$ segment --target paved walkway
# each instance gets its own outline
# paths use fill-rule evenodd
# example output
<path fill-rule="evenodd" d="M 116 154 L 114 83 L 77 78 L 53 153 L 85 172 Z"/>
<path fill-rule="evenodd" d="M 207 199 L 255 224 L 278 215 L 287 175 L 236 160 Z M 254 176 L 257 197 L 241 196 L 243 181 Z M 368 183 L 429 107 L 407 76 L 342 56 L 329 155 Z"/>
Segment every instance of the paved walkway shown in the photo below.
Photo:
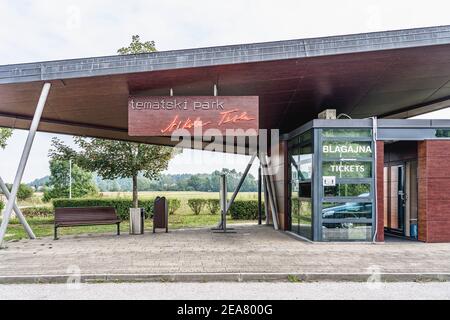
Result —
<path fill-rule="evenodd" d="M 36 240 L 24 240 L 7 243 L 7 248 L 0 250 L 0 277 L 37 276 L 55 275 L 66 276 L 79 272 L 83 275 L 138 275 L 205 273 L 254 274 L 364 274 L 376 272 L 383 273 L 419 273 L 450 274 L 450 244 L 428 244 L 417 242 L 389 242 L 382 244 L 358 243 L 317 243 L 313 244 L 298 240 L 283 232 L 276 231 L 266 226 L 238 226 L 236 234 L 221 234 L 213 233 L 208 229 L 192 229 L 153 234 L 148 232 L 141 236 L 132 236 L 125 234 L 120 236 L 101 235 L 64 236 L 55 242 L 52 238 L 44 238 Z"/>

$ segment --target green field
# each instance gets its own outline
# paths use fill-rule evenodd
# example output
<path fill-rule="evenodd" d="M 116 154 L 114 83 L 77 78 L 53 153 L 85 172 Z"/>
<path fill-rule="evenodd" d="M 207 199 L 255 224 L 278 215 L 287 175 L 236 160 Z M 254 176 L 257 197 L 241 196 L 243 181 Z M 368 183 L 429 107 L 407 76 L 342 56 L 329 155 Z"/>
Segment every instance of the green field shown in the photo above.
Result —
<path fill-rule="evenodd" d="M 197 198 L 212 199 L 219 198 L 218 193 L 200 192 L 139 192 L 139 198 L 149 198 L 153 199 L 157 196 L 165 196 L 168 198 L 176 198 L 181 200 L 181 208 L 174 214 L 169 216 L 169 229 L 189 228 L 198 227 L 211 227 L 217 225 L 219 218 L 218 214 L 214 215 L 210 214 L 206 207 L 200 215 L 194 215 L 187 204 L 188 199 Z M 59 236 L 82 234 L 108 233 L 115 234 L 116 230 L 116 225 L 109 226 L 93 226 L 69 228 L 60 228 L 58 231 Z M 53 236 L 53 217 L 36 217 L 27 219 L 37 237 Z M 17 240 L 27 238 L 26 234 L 22 226 L 17 219 L 12 219 L 8 228 L 5 240 Z M 42 203 L 39 199 L 39 195 L 37 193 L 32 200 L 20 202 L 18 206 L 51 206 L 51 204 Z M 257 193 L 253 192 L 244 192 L 238 194 L 237 199 L 244 200 L 257 200 Z M 110 192 L 106 193 L 102 193 L 102 197 L 131 197 L 131 193 L 123 192 Z M 230 217 L 227 218 L 228 223 L 250 223 L 256 221 L 242 220 L 234 220 Z M 129 229 L 128 221 L 124 221 L 121 225 L 121 232 L 126 233 Z M 147 232 L 152 229 L 152 222 L 148 218 L 145 223 L 145 228 Z M 227 194 L 230 198 L 232 193 Z"/>

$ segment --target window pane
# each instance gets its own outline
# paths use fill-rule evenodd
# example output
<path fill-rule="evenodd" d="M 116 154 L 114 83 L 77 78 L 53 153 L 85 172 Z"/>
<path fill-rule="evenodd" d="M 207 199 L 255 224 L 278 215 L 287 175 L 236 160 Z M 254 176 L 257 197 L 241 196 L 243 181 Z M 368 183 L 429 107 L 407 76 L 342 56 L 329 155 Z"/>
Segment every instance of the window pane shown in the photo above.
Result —
<path fill-rule="evenodd" d="M 372 130 L 370 129 L 323 129 L 322 132 L 322 136 L 325 137 L 371 137 L 372 135 Z"/>
<path fill-rule="evenodd" d="M 300 154 L 305 155 L 310 154 L 314 153 L 313 152 L 312 144 L 311 146 L 310 144 L 305 146 L 300 147 Z"/>
<path fill-rule="evenodd" d="M 371 188 L 370 184 L 338 184 L 335 186 L 324 186 L 324 196 L 327 197 L 370 197 Z"/>
<path fill-rule="evenodd" d="M 298 196 L 302 198 L 311 198 L 312 196 L 311 187 L 311 183 L 300 183 L 299 186 L 299 192 Z"/>
<path fill-rule="evenodd" d="M 372 157 L 372 143 L 369 141 L 364 141 L 360 142 L 354 141 L 323 141 L 322 149 L 323 157 L 328 158 L 368 158 Z"/>
<path fill-rule="evenodd" d="M 311 141 L 312 141 L 312 130 L 308 130 L 310 131 L 304 132 L 304 133 L 300 135 L 300 141 L 301 143 L 305 143 Z"/>
<path fill-rule="evenodd" d="M 312 208 L 311 201 L 299 201 L 299 209 L 300 213 L 299 226 L 299 233 L 300 235 L 309 239 L 312 239 Z"/>
<path fill-rule="evenodd" d="M 299 211 L 299 201 L 297 197 L 293 193 L 291 200 L 291 230 L 292 232 L 299 233 L 300 216 Z"/>
<path fill-rule="evenodd" d="M 324 202 L 323 204 L 322 215 L 323 219 L 358 219 L 362 218 L 371 219 L 372 217 L 372 202 L 354 202 L 338 203 Z"/>
<path fill-rule="evenodd" d="M 372 162 L 354 161 L 322 161 L 323 176 L 334 176 L 342 178 L 370 178 L 372 175 Z"/>
<path fill-rule="evenodd" d="M 288 141 L 288 147 L 290 148 L 291 146 L 298 145 L 299 143 L 299 137 L 296 137 Z"/>
<path fill-rule="evenodd" d="M 298 165 L 299 175 L 298 180 L 304 181 L 305 180 L 310 180 L 312 176 L 312 154 L 301 154 L 300 156 L 300 160 Z"/>
<path fill-rule="evenodd" d="M 372 228 L 371 224 L 347 223 L 323 223 L 322 228 L 322 237 L 324 241 L 330 241 L 353 240 L 361 240 L 367 241 L 371 240 L 372 236 Z"/>
<path fill-rule="evenodd" d="M 442 137 L 446 138 L 450 137 L 450 130 L 442 129 L 437 129 L 436 132 L 435 136 L 438 137 Z"/>

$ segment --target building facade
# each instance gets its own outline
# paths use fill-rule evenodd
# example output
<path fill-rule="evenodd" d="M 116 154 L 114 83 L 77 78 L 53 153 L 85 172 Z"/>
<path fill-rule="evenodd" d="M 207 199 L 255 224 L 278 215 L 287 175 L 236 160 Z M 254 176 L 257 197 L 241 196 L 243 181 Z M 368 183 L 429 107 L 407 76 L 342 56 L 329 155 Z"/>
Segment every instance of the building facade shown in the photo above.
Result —
<path fill-rule="evenodd" d="M 314 120 L 283 136 L 281 148 L 285 148 L 283 170 L 286 180 L 277 191 L 280 207 L 285 208 L 282 213 L 283 228 L 313 241 L 384 241 L 384 234 L 429 242 L 450 242 L 450 193 L 446 192 L 450 178 L 450 166 L 448 161 L 450 154 L 450 121 L 430 120 L 365 119 L 363 120 Z"/>
<path fill-rule="evenodd" d="M 239 124 L 239 128 L 280 132 L 278 152 L 269 155 L 273 173 L 270 183 L 272 202 L 276 203 L 276 227 L 314 241 L 383 241 L 385 234 L 428 242 L 450 242 L 450 165 L 448 160 L 450 147 L 449 121 L 407 119 L 417 115 L 450 107 L 450 26 L 431 27 L 316 38 L 179 50 L 131 55 L 96 57 L 0 66 L 0 126 L 29 130 L 34 119 L 38 119 L 34 130 L 55 133 L 173 146 L 179 141 L 172 139 L 172 131 L 180 128 L 194 131 L 197 120 L 222 132 Z M 317 120 L 317 115 L 326 109 L 335 109 L 337 113 L 349 115 L 349 119 Z M 195 140 L 201 149 L 212 140 L 199 133 Z M 39 109 L 35 105 L 44 93 L 46 104 Z M 254 153 L 244 144 L 241 149 Z"/>

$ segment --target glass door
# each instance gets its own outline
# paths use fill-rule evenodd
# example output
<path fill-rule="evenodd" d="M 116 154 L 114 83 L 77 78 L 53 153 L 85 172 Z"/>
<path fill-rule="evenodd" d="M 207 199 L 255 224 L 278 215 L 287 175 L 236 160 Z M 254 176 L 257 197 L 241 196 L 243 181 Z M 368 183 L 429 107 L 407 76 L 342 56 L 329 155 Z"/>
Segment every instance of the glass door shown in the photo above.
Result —
<path fill-rule="evenodd" d="M 290 192 L 289 190 L 290 213 L 289 217 L 290 221 L 290 230 L 308 239 L 313 239 L 313 234 L 312 230 L 313 226 L 312 201 L 312 177 L 313 151 L 312 132 L 308 131 L 289 141 L 290 182 L 289 184 Z"/>
<path fill-rule="evenodd" d="M 397 203 L 398 207 L 397 209 L 398 215 L 397 214 L 398 223 L 397 221 L 398 228 L 404 235 L 405 229 L 405 207 L 406 203 L 405 180 L 405 166 L 403 165 L 398 165 L 400 166 L 396 166 L 398 171 L 397 194 Z"/>
<path fill-rule="evenodd" d="M 386 177 L 388 190 L 387 191 L 388 196 L 387 211 L 387 219 L 386 226 L 389 232 L 402 235 L 405 235 L 405 217 L 406 201 L 405 178 L 405 167 L 404 163 L 399 165 L 391 165 L 387 171 L 389 175 Z"/>

